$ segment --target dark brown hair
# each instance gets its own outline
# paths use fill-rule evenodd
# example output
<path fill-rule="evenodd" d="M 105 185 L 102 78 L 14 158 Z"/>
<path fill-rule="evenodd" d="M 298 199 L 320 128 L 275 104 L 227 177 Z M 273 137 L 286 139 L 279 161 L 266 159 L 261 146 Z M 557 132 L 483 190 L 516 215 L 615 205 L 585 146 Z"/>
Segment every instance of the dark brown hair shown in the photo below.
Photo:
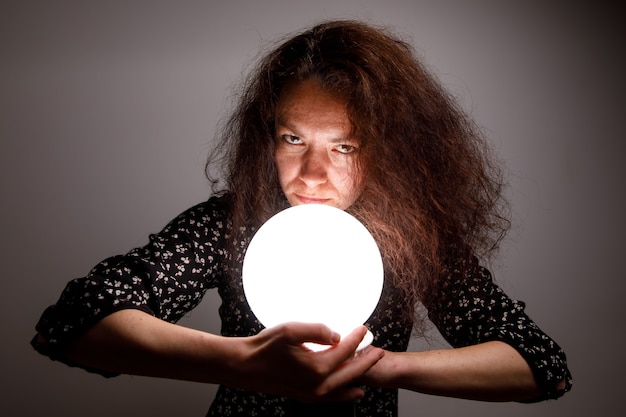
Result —
<path fill-rule="evenodd" d="M 354 137 L 360 142 L 359 169 L 363 177 L 363 193 L 348 210 L 365 224 L 379 243 L 390 278 L 405 294 L 408 314 L 413 314 L 415 302 L 422 301 L 427 307 L 437 301 L 441 276 L 449 261 L 474 256 L 487 257 L 494 252 L 509 226 L 505 214 L 506 204 L 502 197 L 502 176 L 479 130 L 417 58 L 410 45 L 384 29 L 353 21 L 332 21 L 320 24 L 285 41 L 263 58 L 242 91 L 238 106 L 223 129 L 220 145 L 207 166 L 221 158 L 225 171 L 225 185 L 235 216 L 235 228 L 250 223 L 259 225 L 286 204 L 278 181 L 274 158 L 274 112 L 279 95 L 285 83 L 316 78 L 325 89 L 345 96 Z"/>

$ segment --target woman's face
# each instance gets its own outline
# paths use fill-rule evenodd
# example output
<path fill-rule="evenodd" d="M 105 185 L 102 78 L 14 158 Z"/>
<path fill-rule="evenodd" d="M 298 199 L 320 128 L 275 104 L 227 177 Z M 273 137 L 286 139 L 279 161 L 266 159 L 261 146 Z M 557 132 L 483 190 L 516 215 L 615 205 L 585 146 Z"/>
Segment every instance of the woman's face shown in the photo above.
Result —
<path fill-rule="evenodd" d="M 358 198 L 360 191 L 360 179 L 356 167 L 357 156 L 359 151 L 357 141 L 351 137 L 351 127 L 346 109 L 346 101 L 338 96 L 323 90 L 316 80 L 308 80 L 290 85 L 284 88 L 277 103 L 275 119 L 276 123 L 275 134 L 276 147 L 275 158 L 282 190 L 292 206 L 303 204 L 325 204 L 345 210 Z"/>

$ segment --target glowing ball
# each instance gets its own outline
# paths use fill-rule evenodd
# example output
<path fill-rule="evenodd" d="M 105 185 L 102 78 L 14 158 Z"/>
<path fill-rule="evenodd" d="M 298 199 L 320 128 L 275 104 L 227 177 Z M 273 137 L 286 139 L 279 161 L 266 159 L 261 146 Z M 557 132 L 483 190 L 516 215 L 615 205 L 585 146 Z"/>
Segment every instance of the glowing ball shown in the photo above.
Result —
<path fill-rule="evenodd" d="M 252 239 L 245 256 L 242 273 L 244 293 L 253 313 L 264 326 L 270 327 L 287 322 L 323 323 L 344 337 L 368 319 L 378 303 L 383 285 L 383 265 L 377 244 L 365 226 L 348 213 L 330 206 L 315 204 L 292 206 L 275 215 L 262 225 Z M 373 338 L 369 331 L 358 349 L 369 345 Z M 327 347 L 308 343 L 307 347 L 317 351 Z"/>

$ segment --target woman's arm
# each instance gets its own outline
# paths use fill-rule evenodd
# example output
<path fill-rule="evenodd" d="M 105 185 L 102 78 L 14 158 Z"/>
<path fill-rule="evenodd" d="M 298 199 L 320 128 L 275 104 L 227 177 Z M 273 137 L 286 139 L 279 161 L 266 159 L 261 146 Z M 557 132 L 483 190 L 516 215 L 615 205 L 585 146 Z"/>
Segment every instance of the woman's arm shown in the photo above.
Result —
<path fill-rule="evenodd" d="M 103 319 L 70 345 L 67 354 L 68 358 L 81 365 L 112 372 L 221 384 L 306 401 L 333 400 L 353 400 L 363 395 L 361 388 L 346 387 L 374 365 L 383 355 L 383 350 L 374 348 L 354 359 L 354 353 L 366 330 L 363 326 L 341 341 L 337 335 L 323 325 L 291 323 L 264 330 L 257 335 L 243 338 L 222 337 L 163 321 L 139 310 L 128 309 L 116 312 Z M 320 352 L 311 352 L 301 345 L 306 341 L 333 345 L 330 349 Z"/>
<path fill-rule="evenodd" d="M 425 387 L 445 395 L 451 395 L 497 401 L 513 400 L 518 401 L 538 401 L 558 398 L 571 388 L 572 381 L 565 354 L 558 344 L 537 326 L 525 312 L 525 305 L 522 301 L 511 299 L 493 280 L 489 271 L 481 266 L 474 257 L 470 262 L 460 262 L 449 267 L 449 276 L 444 278 L 442 292 L 445 296 L 437 303 L 431 303 L 428 310 L 429 317 L 445 339 L 454 349 L 414 354 L 422 360 L 424 369 L 413 368 L 419 372 L 428 374 L 431 370 L 448 372 L 453 381 L 434 379 L 431 385 Z M 453 388 L 448 393 L 445 386 Z"/>
<path fill-rule="evenodd" d="M 515 349 L 503 342 L 494 341 L 467 347 L 419 352 L 386 352 L 384 357 L 368 371 L 362 382 L 369 385 L 393 388 L 401 388 L 428 394 L 487 401 L 525 401 L 540 398 L 541 392 L 527 363 Z M 556 388 L 564 389 L 565 382 L 561 381 L 561 387 Z"/>

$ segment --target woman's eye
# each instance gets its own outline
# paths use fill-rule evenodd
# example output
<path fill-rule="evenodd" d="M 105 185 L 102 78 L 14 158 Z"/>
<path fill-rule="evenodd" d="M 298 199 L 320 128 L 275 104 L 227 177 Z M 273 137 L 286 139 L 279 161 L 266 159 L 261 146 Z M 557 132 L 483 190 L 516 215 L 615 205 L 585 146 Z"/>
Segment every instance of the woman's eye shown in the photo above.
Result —
<path fill-rule="evenodd" d="M 357 149 L 356 146 L 345 144 L 339 144 L 335 149 L 339 152 L 343 154 L 348 154 L 353 152 Z"/>
<path fill-rule="evenodd" d="M 285 134 L 281 136 L 284 141 L 289 144 L 293 144 L 295 145 L 300 144 L 302 143 L 299 137 L 294 135 Z"/>

